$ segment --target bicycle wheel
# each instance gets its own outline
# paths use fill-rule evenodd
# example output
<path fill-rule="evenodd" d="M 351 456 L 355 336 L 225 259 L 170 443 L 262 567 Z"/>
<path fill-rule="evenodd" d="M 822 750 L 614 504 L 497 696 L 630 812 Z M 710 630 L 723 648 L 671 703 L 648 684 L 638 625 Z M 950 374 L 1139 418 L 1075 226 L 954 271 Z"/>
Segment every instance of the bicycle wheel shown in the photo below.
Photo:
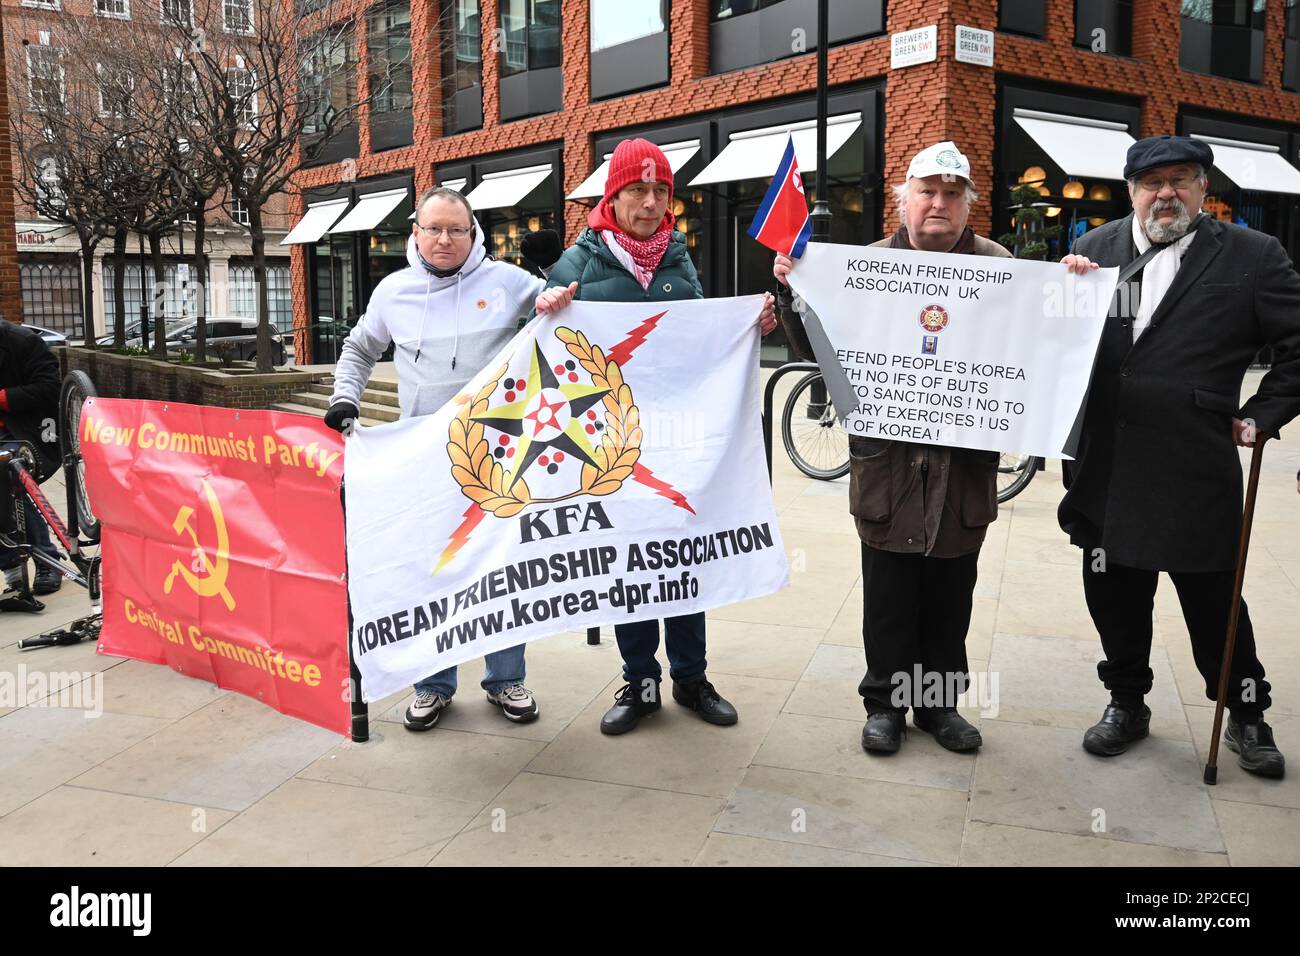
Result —
<path fill-rule="evenodd" d="M 998 470 L 998 490 L 997 499 L 999 503 L 1003 503 L 1015 497 L 1029 484 L 1038 469 L 1038 459 L 1032 456 L 1003 453 L 999 461 Z"/>
<path fill-rule="evenodd" d="M 83 404 L 87 399 L 97 397 L 97 392 L 88 375 L 81 370 L 74 370 L 66 376 L 61 389 L 59 409 L 61 427 L 59 436 L 66 483 L 70 493 L 71 505 L 75 510 L 79 534 L 92 543 L 99 540 L 100 524 L 91 507 L 85 479 L 85 469 L 80 447 L 80 423 Z"/>
<path fill-rule="evenodd" d="M 782 435 L 785 448 L 796 467 L 807 476 L 821 480 L 832 480 L 844 476 L 849 470 L 848 436 L 836 419 L 819 372 L 811 372 L 798 382 L 786 400 L 782 420 Z"/>

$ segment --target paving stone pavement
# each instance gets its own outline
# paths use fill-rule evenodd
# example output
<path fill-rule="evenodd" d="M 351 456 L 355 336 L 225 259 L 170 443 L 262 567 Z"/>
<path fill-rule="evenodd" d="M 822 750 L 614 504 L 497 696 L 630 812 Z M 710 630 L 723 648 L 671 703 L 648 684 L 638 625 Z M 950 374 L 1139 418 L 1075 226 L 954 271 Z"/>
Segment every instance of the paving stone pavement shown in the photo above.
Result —
<path fill-rule="evenodd" d="M 710 727 L 672 703 L 623 738 L 600 736 L 596 724 L 622 681 L 611 631 L 596 648 L 570 633 L 530 644 L 528 683 L 541 701 L 542 719 L 525 726 L 508 725 L 477 691 L 481 661 L 464 666 L 455 704 L 434 732 L 412 735 L 399 725 L 409 694 L 372 705 L 372 741 L 358 746 L 249 700 L 151 665 L 98 655 L 87 645 L 20 653 L 16 641 L 84 614 L 85 594 L 66 585 L 41 616 L 0 613 L 0 681 L 12 688 L 39 675 L 50 698 L 0 697 L 0 865 L 229 864 L 493 865 L 498 861 L 585 865 L 1295 865 L 1300 862 L 1300 773 L 1273 782 L 1247 776 L 1223 747 L 1218 787 L 1200 782 L 1212 715 L 1171 587 L 1164 579 L 1157 598 L 1152 737 L 1110 761 L 1083 752 L 1079 738 L 1107 701 L 1094 671 L 1100 652 L 1081 594 L 1079 556 L 1055 525 L 1059 464 L 1003 509 L 983 549 L 968 649 L 974 670 L 997 680 L 996 710 L 967 709 L 986 741 L 978 755 L 952 755 L 914 731 L 896 756 L 872 759 L 860 751 L 861 591 L 858 544 L 846 508 L 847 479 L 825 484 L 801 476 L 777 447 L 774 492 L 793 571 L 789 590 L 709 613 L 709 675 L 742 714 L 734 728 Z M 1276 700 L 1270 718 L 1283 749 L 1300 758 L 1300 498 L 1295 491 L 1300 439 L 1268 447 L 1245 591 Z M 91 718 L 75 706 L 77 689 L 97 689 L 103 715 Z M 46 491 L 61 506 L 64 491 L 56 478 Z"/>

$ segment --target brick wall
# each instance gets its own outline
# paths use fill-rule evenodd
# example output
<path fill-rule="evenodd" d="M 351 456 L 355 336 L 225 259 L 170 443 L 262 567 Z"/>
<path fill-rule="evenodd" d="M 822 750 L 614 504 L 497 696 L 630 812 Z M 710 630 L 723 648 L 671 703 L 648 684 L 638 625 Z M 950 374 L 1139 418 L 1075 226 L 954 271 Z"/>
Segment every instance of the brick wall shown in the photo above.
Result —
<path fill-rule="evenodd" d="M 0 28 L 0 314 L 9 321 L 21 322 L 23 317 L 17 259 L 14 199 L 9 112 L 5 65 L 9 53 L 4 42 L 4 30 Z"/>

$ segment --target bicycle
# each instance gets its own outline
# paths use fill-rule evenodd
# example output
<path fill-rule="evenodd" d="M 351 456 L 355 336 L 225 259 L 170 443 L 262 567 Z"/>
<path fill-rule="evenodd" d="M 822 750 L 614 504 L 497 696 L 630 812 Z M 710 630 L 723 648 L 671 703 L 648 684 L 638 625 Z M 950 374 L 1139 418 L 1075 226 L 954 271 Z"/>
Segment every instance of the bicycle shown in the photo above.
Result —
<path fill-rule="evenodd" d="M 813 371 L 806 375 L 797 382 L 786 400 L 782 417 L 782 435 L 785 448 L 793 463 L 804 474 L 817 480 L 833 480 L 845 476 L 850 470 L 847 434 L 837 419 L 820 372 Z"/>
<path fill-rule="evenodd" d="M 62 627 L 18 642 L 19 650 L 70 644 L 97 639 L 102 619 L 101 556 L 86 551 L 99 543 L 100 525 L 90 506 L 80 448 L 80 422 L 83 403 L 97 394 L 87 374 L 75 370 L 64 379 L 59 396 L 59 448 L 67 488 L 69 521 L 66 525 L 47 499 L 36 478 L 37 456 L 30 442 L 19 442 L 17 450 L 0 451 L 0 543 L 15 550 L 21 558 L 17 586 L 11 589 L 7 583 L 0 597 L 1 610 L 36 613 L 46 606 L 32 594 L 26 558 L 59 572 L 66 579 L 88 590 L 93 612 Z M 29 508 L 48 526 L 52 542 L 63 552 L 58 559 L 36 551 L 28 540 L 26 520 Z"/>
<path fill-rule="evenodd" d="M 844 476 L 850 469 L 847 434 L 837 420 L 820 372 L 813 370 L 798 381 L 787 398 L 782 415 L 782 435 L 785 448 L 795 466 L 807 476 L 821 480 L 833 480 Z M 1000 504 L 1010 500 L 1023 491 L 1045 464 L 1042 458 L 1003 452 L 999 459 L 997 500 Z"/>

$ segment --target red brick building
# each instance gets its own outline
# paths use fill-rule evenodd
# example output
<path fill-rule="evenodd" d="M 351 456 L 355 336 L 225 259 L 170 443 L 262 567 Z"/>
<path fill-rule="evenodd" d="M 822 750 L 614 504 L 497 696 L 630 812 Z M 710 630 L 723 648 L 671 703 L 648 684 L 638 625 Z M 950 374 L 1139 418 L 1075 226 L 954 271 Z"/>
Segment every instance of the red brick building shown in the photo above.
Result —
<path fill-rule="evenodd" d="M 743 294 L 770 286 L 770 256 L 744 235 L 788 131 L 793 131 L 808 186 L 812 187 L 816 0 L 384 0 L 355 28 L 359 95 L 365 98 L 374 68 L 410 50 L 410 81 L 364 112 L 360 131 L 324 164 L 303 173 L 291 244 L 299 358 L 329 361 L 378 280 L 403 264 L 413 198 L 433 184 L 452 184 L 470 196 L 494 254 L 518 259 L 518 239 L 529 230 L 553 225 L 572 241 L 601 190 L 603 157 L 626 135 L 643 135 L 667 147 L 676 172 L 675 210 L 709 295 Z M 972 218 L 977 231 L 996 237 L 1009 229 L 1008 187 L 1027 179 L 1039 182 L 1048 219 L 1067 227 L 1051 254 L 1062 254 L 1076 235 L 1129 211 L 1122 156 L 1132 139 L 1168 132 L 1206 137 L 1217 153 L 1207 210 L 1277 236 L 1293 254 L 1300 246 L 1300 13 L 1295 0 L 1182 0 L 831 0 L 829 189 L 836 241 L 866 242 L 886 234 L 898 224 L 889 187 L 903 179 L 910 155 L 927 144 L 951 138 L 970 156 L 980 199 Z M 958 56 L 958 27 L 976 28 L 968 51 L 985 57 Z M 912 65 L 891 61 L 891 51 L 906 52 L 904 32 L 920 30 L 911 40 Z"/>
<path fill-rule="evenodd" d="M 6 85 L 0 82 L 0 166 L 0 317 L 16 322 L 23 321 L 19 283 L 15 229 L 14 195 L 12 177 L 11 142 L 8 134 L 10 119 Z M 4 30 L 0 28 L 0 66 L 5 62 Z"/>

